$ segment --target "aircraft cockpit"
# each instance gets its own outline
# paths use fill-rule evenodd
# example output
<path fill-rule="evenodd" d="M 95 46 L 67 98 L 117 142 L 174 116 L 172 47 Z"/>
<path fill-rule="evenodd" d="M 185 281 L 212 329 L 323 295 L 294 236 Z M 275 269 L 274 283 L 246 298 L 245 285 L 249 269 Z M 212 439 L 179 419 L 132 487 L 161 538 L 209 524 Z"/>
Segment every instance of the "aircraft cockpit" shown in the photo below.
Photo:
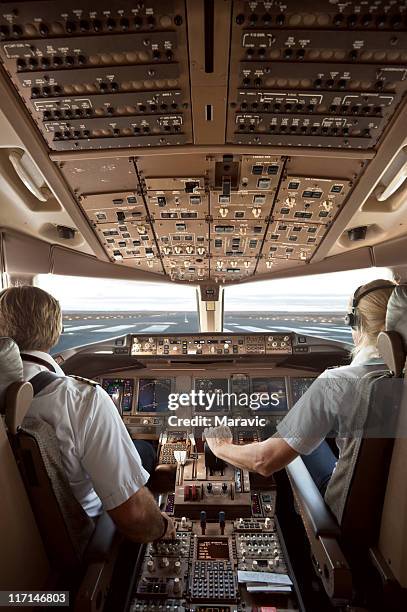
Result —
<path fill-rule="evenodd" d="M 407 0 L 153 0 L 145 1 L 1 0 L 0 17 L 0 489 L 0 607 L 63 607 L 77 612 L 400 612 L 407 609 L 407 508 L 404 379 L 407 354 L 406 224 L 407 196 Z"/>

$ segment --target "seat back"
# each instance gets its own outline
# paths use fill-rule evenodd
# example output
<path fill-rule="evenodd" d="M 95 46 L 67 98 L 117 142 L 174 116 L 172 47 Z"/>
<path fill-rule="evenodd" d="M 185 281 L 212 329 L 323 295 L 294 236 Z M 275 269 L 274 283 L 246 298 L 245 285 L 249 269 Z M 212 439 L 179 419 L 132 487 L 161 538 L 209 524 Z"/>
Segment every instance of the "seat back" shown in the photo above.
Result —
<path fill-rule="evenodd" d="M 58 443 L 53 428 L 43 421 L 26 417 L 17 433 L 12 436 L 11 443 L 21 471 L 37 523 L 51 564 L 60 571 L 75 572 L 80 566 L 83 553 L 94 530 L 94 522 L 90 519 L 74 496 L 72 492 L 63 469 Z"/>
<path fill-rule="evenodd" d="M 53 567 L 62 571 L 71 571 L 78 568 L 84 551 L 94 530 L 94 523 L 88 516 L 73 495 L 63 468 L 58 442 L 53 428 L 42 420 L 25 417 L 33 399 L 33 390 L 31 384 L 23 381 L 23 367 L 17 345 L 9 338 L 0 338 L 0 406 L 4 416 L 10 443 L 18 466 L 20 470 L 48 558 Z"/>
<path fill-rule="evenodd" d="M 363 420 L 363 427 L 358 431 L 349 432 L 350 436 L 326 491 L 325 499 L 333 511 L 340 525 L 342 547 L 352 565 L 356 566 L 368 553 L 369 547 L 377 542 L 384 498 L 402 392 L 402 380 L 392 376 L 391 371 L 383 372 L 370 372 L 359 381 L 356 405 L 359 415 Z"/>

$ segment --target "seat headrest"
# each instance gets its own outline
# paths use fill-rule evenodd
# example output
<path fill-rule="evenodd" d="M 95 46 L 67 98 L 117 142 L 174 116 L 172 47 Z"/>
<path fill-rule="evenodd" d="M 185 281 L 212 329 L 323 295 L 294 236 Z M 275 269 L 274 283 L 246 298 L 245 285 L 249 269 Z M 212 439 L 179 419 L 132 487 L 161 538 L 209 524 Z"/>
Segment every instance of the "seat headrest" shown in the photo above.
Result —
<path fill-rule="evenodd" d="M 24 380 L 23 379 L 23 364 L 20 355 L 19 348 L 12 338 L 2 337 L 0 339 L 0 412 L 4 412 L 4 403 L 6 390 L 12 383 Z"/>
<path fill-rule="evenodd" d="M 388 302 L 386 318 L 386 331 L 390 331 L 397 332 L 401 337 L 404 346 L 404 350 L 407 351 L 407 285 L 398 285 L 393 291 Z"/>

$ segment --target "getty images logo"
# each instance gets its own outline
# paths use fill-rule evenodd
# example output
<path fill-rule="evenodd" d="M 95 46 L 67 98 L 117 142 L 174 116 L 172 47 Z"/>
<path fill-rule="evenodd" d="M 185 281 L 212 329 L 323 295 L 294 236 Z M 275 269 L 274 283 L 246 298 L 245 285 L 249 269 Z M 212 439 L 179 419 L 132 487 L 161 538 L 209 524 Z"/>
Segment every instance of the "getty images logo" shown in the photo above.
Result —
<path fill-rule="evenodd" d="M 168 397 L 168 407 L 170 411 L 175 411 L 182 407 L 187 407 L 192 406 L 201 410 L 211 411 L 224 408 L 248 408 L 255 410 L 272 406 L 277 407 L 280 402 L 280 398 L 279 393 L 275 392 L 271 393 L 264 392 L 254 393 L 230 393 L 217 390 L 212 392 L 198 391 L 192 390 L 188 393 L 171 393 Z"/>

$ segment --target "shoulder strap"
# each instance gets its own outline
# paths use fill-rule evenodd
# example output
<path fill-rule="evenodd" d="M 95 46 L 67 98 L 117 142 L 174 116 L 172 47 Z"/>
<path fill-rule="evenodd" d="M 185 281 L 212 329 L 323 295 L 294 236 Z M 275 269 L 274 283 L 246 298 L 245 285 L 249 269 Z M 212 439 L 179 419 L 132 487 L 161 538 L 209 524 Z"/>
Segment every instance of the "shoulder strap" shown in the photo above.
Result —
<path fill-rule="evenodd" d="M 47 371 L 41 371 L 33 377 L 28 381 L 32 385 L 35 397 L 38 394 L 50 384 L 56 380 L 62 378 L 62 377 L 53 372 Z"/>
<path fill-rule="evenodd" d="M 22 361 L 32 362 L 33 363 L 46 367 L 49 371 L 54 372 L 55 372 L 55 370 L 51 363 L 39 357 L 21 352 L 20 354 Z"/>

